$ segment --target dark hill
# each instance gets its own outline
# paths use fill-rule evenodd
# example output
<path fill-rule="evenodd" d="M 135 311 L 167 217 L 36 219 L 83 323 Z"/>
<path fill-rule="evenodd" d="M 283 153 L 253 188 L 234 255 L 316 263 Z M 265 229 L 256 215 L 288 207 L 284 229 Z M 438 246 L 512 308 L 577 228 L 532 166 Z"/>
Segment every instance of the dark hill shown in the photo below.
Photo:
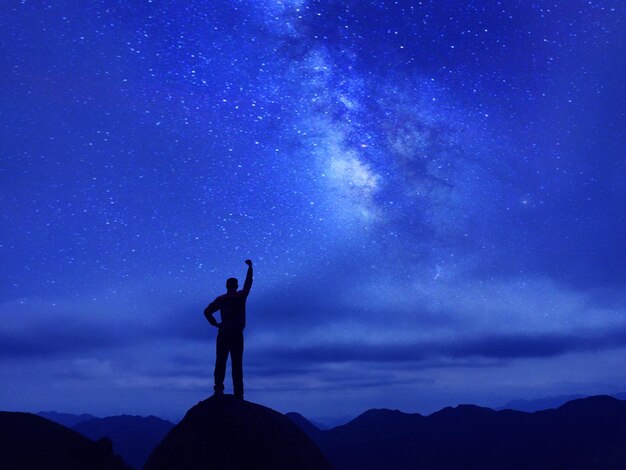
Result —
<path fill-rule="evenodd" d="M 4 469 L 19 470 L 43 469 L 50 470 L 124 470 L 128 468 L 121 459 L 113 454 L 111 440 L 102 440 L 97 443 L 92 441 L 78 433 L 50 420 L 30 413 L 8 412 L 0 412 L 0 467 Z"/>
<path fill-rule="evenodd" d="M 80 423 L 73 427 L 74 430 L 93 440 L 97 440 L 103 437 L 110 438 L 117 453 L 123 457 L 124 461 L 137 469 L 141 468 L 154 448 L 175 425 L 171 422 L 152 416 L 147 417 L 122 415 L 103 418 L 96 418 Z"/>
<path fill-rule="evenodd" d="M 330 430 L 325 434 L 332 436 L 334 444 L 345 441 L 351 441 L 355 439 L 362 441 L 367 441 L 371 439 L 377 439 L 381 436 L 391 437 L 397 435 L 413 431 L 415 427 L 420 423 L 423 418 L 420 414 L 407 414 L 397 410 L 381 409 L 373 409 L 365 412 L 347 424 Z"/>
<path fill-rule="evenodd" d="M 222 397 L 211 397 L 199 403 L 188 411 L 182 421 L 172 429 L 150 456 L 144 467 L 145 470 L 183 469 L 190 470 L 200 469 L 241 470 L 265 469 L 270 470 L 304 470 L 331 469 L 320 451 L 310 438 L 287 417 L 271 409 L 226 395 Z"/>
<path fill-rule="evenodd" d="M 362 470 L 387 468 L 391 469 L 500 468 L 607 468 L 626 468 L 626 403 L 606 395 L 571 401 L 557 409 L 531 413 L 509 410 L 498 411 L 471 405 L 461 405 L 454 408 L 449 407 L 427 416 L 388 410 L 370 410 L 347 424 L 327 431 L 321 431 L 314 438 L 332 465 L 337 470 L 358 468 Z"/>

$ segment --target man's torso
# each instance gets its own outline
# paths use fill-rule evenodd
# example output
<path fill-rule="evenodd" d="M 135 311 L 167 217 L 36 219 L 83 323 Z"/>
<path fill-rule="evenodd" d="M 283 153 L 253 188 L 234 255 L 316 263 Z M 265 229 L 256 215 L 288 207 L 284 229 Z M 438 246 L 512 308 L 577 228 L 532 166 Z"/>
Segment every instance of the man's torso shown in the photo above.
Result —
<path fill-rule="evenodd" d="M 246 301 L 246 297 L 243 291 L 238 291 L 234 293 L 227 293 L 215 299 L 219 302 L 222 325 L 221 328 L 227 330 L 242 330 L 245 328 L 246 320 L 245 305 Z"/>

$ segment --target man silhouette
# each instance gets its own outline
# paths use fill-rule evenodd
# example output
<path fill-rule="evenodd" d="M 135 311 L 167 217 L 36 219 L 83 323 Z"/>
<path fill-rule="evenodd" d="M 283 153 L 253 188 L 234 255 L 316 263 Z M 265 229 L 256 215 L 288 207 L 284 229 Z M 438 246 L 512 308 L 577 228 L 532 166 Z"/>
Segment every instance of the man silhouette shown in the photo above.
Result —
<path fill-rule="evenodd" d="M 216 342 L 216 359 L 214 373 L 214 395 L 222 395 L 224 390 L 224 381 L 227 361 L 229 353 L 231 357 L 232 377 L 235 397 L 243 400 L 243 371 L 242 362 L 244 345 L 243 340 L 243 332 L 246 322 L 245 304 L 251 288 L 253 279 L 252 261 L 248 259 L 245 262 L 248 267 L 243 289 L 238 291 L 238 281 L 235 277 L 227 279 L 226 284 L 227 293 L 218 297 L 205 308 L 204 314 L 209 323 L 219 329 Z M 219 310 L 221 315 L 221 324 L 216 321 L 212 314 Z"/>

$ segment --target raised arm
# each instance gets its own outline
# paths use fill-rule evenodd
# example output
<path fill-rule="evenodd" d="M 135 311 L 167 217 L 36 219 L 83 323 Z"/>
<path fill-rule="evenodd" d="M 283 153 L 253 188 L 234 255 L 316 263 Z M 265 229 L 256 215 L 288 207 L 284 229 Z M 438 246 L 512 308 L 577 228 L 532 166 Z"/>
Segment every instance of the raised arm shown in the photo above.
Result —
<path fill-rule="evenodd" d="M 253 271 L 252 262 L 249 258 L 245 262 L 248 266 L 246 277 L 244 284 L 243 291 L 246 296 L 249 294 L 252 285 L 253 279 Z"/>
<path fill-rule="evenodd" d="M 214 319 L 213 314 L 221 308 L 219 304 L 218 299 L 216 299 L 206 307 L 204 311 L 204 315 L 209 323 L 214 326 L 219 328 L 220 324 Z"/>

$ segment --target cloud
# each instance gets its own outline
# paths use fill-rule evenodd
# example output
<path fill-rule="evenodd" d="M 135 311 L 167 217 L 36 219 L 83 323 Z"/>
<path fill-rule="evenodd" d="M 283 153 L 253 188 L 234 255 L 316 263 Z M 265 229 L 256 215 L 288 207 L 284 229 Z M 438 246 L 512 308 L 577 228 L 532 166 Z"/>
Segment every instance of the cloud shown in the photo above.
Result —
<path fill-rule="evenodd" d="M 447 340 L 418 342 L 401 344 L 375 344 L 355 341 L 350 343 L 318 344 L 299 347 L 295 346 L 285 346 L 258 351 L 260 363 L 292 364 L 313 365 L 351 363 L 403 363 L 414 367 L 424 360 L 426 367 L 436 367 L 438 359 L 443 364 L 450 364 L 449 360 L 480 358 L 502 360 L 552 357 L 572 352 L 604 350 L 626 346 L 626 325 L 619 330 L 565 335 L 555 334 L 531 335 L 491 335 L 476 337 L 459 337 Z M 463 361 L 456 365 L 469 365 Z"/>
<path fill-rule="evenodd" d="M 24 300 L 5 302 L 0 307 L 0 317 L 3 321 L 0 325 L 0 357 L 7 358 L 32 357 L 54 357 L 80 352 L 89 352 L 117 347 L 132 341 L 132 331 L 117 318 L 105 317 L 93 314 L 102 307 L 94 307 L 92 303 L 80 305 L 70 301 L 47 301 L 40 299 Z"/>
<path fill-rule="evenodd" d="M 600 294 L 590 295 L 544 277 L 485 279 L 473 272 L 471 263 L 464 267 L 443 261 L 433 268 L 434 260 L 430 259 L 415 263 L 410 259 L 391 265 L 374 265 L 378 257 L 370 258 L 370 253 L 358 253 L 348 250 L 333 259 L 327 266 L 313 265 L 314 272 L 304 272 L 301 277 L 261 288 L 259 283 L 248 300 L 248 327 L 245 333 L 262 345 L 289 342 L 321 344 L 327 341 L 362 340 L 367 342 L 375 338 L 378 343 L 410 342 L 460 336 L 476 337 L 516 335 L 575 335 L 582 331 L 593 333 L 602 328 L 621 328 L 626 310 L 620 303 L 621 296 L 609 296 L 605 290 Z M 201 312 L 210 299 L 199 299 L 161 313 L 160 321 L 143 330 L 146 337 L 205 341 L 214 335 Z"/>
<path fill-rule="evenodd" d="M 42 326 L 35 331 L 17 336 L 0 331 L 0 358 L 39 357 L 47 357 L 65 355 L 78 352 L 87 352 L 111 348 L 124 344 L 119 338 L 101 329 L 88 325 L 80 325 L 76 324 L 69 326 L 72 321 L 67 318 L 65 331 L 60 331 L 50 324 Z"/>

